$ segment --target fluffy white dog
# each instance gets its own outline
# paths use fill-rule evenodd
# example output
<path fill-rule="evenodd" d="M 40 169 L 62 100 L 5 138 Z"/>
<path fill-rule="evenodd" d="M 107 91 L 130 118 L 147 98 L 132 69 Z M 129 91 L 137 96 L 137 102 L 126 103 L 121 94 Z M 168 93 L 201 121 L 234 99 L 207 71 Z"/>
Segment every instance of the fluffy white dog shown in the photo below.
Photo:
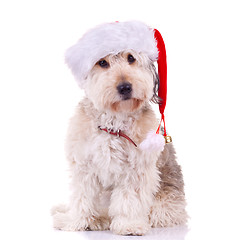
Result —
<path fill-rule="evenodd" d="M 77 107 L 75 116 L 71 119 L 66 142 L 66 151 L 72 177 L 71 184 L 72 193 L 69 204 L 56 207 L 52 210 L 55 228 L 70 231 L 97 230 L 112 230 L 115 234 L 128 235 L 143 235 L 152 227 L 167 227 L 185 223 L 187 218 L 185 208 L 184 185 L 181 170 L 175 159 L 175 153 L 172 143 L 166 144 L 164 149 L 150 150 L 145 150 L 139 147 L 151 130 L 156 130 L 159 123 L 150 105 L 150 101 L 159 102 L 156 92 L 158 88 L 158 77 L 153 62 L 153 58 L 149 51 L 139 51 L 144 48 L 141 37 L 136 34 L 145 34 L 145 44 L 149 39 L 152 48 L 152 31 L 144 24 L 137 22 L 125 22 L 102 25 L 90 31 L 75 45 L 67 51 L 66 60 L 73 72 L 80 86 L 85 90 L 86 96 Z M 143 46 L 138 49 L 137 45 Z M 116 36 L 120 31 L 121 35 Z"/>

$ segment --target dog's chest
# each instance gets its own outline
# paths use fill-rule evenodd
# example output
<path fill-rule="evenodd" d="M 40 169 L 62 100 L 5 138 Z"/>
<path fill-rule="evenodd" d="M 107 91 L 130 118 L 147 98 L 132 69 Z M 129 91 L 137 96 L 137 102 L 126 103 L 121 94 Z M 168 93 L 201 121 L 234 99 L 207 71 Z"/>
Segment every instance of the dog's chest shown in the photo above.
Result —
<path fill-rule="evenodd" d="M 132 162 L 131 160 L 132 152 L 135 151 L 135 146 L 131 146 L 131 144 L 124 138 L 112 135 L 104 131 L 97 130 L 91 145 L 91 168 L 95 175 L 97 176 L 103 187 L 107 188 L 115 184 L 121 177 L 128 169 L 132 167 Z M 125 119 L 107 118 L 107 116 L 102 116 L 102 120 L 99 124 L 100 127 L 108 129 L 111 129 L 115 131 L 122 130 L 129 133 L 133 123 L 133 118 Z"/>

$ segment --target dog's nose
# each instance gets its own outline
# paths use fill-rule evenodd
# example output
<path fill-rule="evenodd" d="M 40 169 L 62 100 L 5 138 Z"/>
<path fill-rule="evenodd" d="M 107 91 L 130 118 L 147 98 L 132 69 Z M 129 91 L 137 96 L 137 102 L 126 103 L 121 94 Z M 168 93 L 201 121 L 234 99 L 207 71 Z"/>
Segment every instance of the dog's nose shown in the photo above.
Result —
<path fill-rule="evenodd" d="M 117 91 L 118 89 L 119 94 L 124 96 L 129 95 L 132 91 L 132 84 L 128 83 L 122 83 L 117 86 Z"/>

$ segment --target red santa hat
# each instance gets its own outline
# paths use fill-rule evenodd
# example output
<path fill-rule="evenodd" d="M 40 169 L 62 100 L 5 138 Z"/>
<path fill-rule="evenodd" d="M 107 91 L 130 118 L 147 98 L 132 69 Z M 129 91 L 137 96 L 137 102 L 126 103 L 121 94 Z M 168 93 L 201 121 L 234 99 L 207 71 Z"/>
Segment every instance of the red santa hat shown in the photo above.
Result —
<path fill-rule="evenodd" d="M 166 138 L 166 130 L 164 112 L 166 104 L 167 92 L 167 69 L 165 45 L 162 37 L 158 30 L 150 28 L 150 27 L 143 23 L 138 21 L 129 21 L 127 22 L 118 22 L 102 24 L 89 31 L 73 46 L 66 51 L 65 60 L 74 75 L 79 86 L 84 89 L 85 87 L 87 75 L 94 65 L 102 58 L 110 54 L 117 54 L 122 51 L 129 50 L 133 50 L 139 53 L 143 53 L 147 55 L 151 61 L 158 63 L 158 70 L 160 85 L 158 94 L 161 99 L 159 106 L 159 110 L 162 117 L 159 127 L 156 133 L 159 134 L 161 124 L 162 120 L 164 124 L 164 135 Z"/>

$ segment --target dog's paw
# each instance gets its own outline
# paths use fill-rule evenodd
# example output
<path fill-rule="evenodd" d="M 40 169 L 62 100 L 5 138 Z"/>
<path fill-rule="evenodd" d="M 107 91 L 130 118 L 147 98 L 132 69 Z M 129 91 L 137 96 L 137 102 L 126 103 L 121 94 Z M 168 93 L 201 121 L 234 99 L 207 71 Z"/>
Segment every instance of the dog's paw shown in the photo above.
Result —
<path fill-rule="evenodd" d="M 100 231 L 109 230 L 110 224 L 110 219 L 105 217 L 101 217 L 97 218 L 89 223 L 89 227 L 87 227 L 91 230 L 96 231 Z"/>
<path fill-rule="evenodd" d="M 114 233 L 120 235 L 134 235 L 138 236 L 145 235 L 150 228 L 150 227 L 149 223 L 142 220 L 136 220 L 138 219 L 132 220 L 130 220 L 126 218 L 121 218 L 117 217 L 119 218 L 114 218 L 110 226 L 110 230 Z"/>
<path fill-rule="evenodd" d="M 53 227 L 56 229 L 66 231 L 83 231 L 87 229 L 89 224 L 89 219 L 81 217 L 73 217 L 68 213 L 64 213 L 58 212 L 53 215 Z"/>

